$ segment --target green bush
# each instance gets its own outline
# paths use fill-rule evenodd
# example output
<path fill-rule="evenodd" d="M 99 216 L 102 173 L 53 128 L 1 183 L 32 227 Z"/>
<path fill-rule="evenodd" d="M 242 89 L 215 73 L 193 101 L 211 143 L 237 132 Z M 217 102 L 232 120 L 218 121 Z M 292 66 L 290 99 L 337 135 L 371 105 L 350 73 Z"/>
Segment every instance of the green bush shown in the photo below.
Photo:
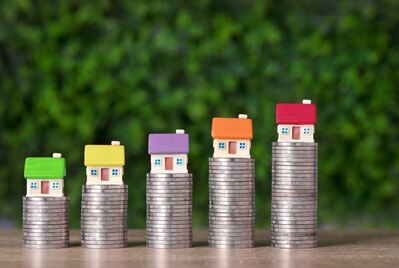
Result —
<path fill-rule="evenodd" d="M 127 157 L 125 180 L 129 185 L 129 227 L 145 226 L 145 175 L 150 169 L 147 151 L 147 135 L 151 132 L 170 132 L 183 127 L 191 136 L 190 169 L 194 176 L 193 223 L 197 226 L 207 226 L 207 161 L 211 153 L 210 123 L 213 116 L 235 116 L 239 113 L 247 113 L 253 118 L 255 135 L 252 152 L 257 161 L 257 225 L 261 227 L 270 225 L 270 180 L 271 142 L 276 140 L 275 102 L 296 102 L 308 97 L 318 104 L 317 139 L 319 143 L 319 217 L 321 226 L 393 226 L 398 223 L 399 159 L 399 108 L 399 37 L 399 2 L 394 0 L 340 1 L 209 1 L 83 1 L 65 0 L 55 1 L 3 0 L 0 10 L 0 176 L 1 218 L 21 223 L 21 198 L 25 193 L 23 166 L 25 156 L 48 156 L 53 152 L 62 152 L 67 159 L 66 191 L 71 198 L 71 225 L 78 228 L 80 215 L 80 187 L 85 181 L 85 169 L 83 163 L 83 148 L 85 144 L 107 144 L 114 139 L 121 140 L 126 147 Z"/>

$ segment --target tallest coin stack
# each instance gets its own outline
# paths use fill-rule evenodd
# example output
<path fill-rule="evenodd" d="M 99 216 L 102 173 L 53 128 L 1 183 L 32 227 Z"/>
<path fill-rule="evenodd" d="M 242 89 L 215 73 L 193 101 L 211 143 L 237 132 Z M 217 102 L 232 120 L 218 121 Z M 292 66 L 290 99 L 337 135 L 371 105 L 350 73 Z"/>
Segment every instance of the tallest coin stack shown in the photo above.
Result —
<path fill-rule="evenodd" d="M 239 115 L 239 118 L 214 118 L 212 124 L 212 132 L 214 152 L 213 157 L 209 159 L 209 233 L 208 242 L 211 247 L 220 248 L 248 248 L 254 246 L 255 202 L 255 161 L 250 156 L 251 141 L 253 136 L 252 129 L 252 120 L 247 118 L 247 115 Z"/>
<path fill-rule="evenodd" d="M 310 100 L 304 100 L 302 104 L 277 104 L 276 111 L 276 118 L 278 126 L 278 142 L 272 143 L 272 202 L 271 221 L 272 229 L 271 236 L 272 246 L 279 248 L 296 248 L 300 249 L 317 247 L 317 151 L 318 145 L 314 141 L 314 134 L 316 119 L 316 106 L 312 104 Z"/>

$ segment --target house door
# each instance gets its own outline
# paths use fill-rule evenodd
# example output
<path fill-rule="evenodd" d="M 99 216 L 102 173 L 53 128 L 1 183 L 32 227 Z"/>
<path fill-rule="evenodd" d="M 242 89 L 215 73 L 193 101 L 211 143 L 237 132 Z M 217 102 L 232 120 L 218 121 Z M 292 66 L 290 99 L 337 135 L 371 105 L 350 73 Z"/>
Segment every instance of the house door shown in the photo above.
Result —
<path fill-rule="evenodd" d="M 230 142 L 229 143 L 229 154 L 236 154 L 236 150 L 237 142 L 233 141 L 232 141 Z"/>
<path fill-rule="evenodd" d="M 49 194 L 49 182 L 47 181 L 42 181 L 41 184 L 41 194 Z"/>
<path fill-rule="evenodd" d="M 108 181 L 109 179 L 109 168 L 102 168 L 101 171 L 101 181 Z"/>
<path fill-rule="evenodd" d="M 292 139 L 295 140 L 299 140 L 300 138 L 300 127 L 293 127 L 292 130 Z"/>
<path fill-rule="evenodd" d="M 173 158 L 171 157 L 166 157 L 165 160 L 165 170 L 173 170 Z"/>

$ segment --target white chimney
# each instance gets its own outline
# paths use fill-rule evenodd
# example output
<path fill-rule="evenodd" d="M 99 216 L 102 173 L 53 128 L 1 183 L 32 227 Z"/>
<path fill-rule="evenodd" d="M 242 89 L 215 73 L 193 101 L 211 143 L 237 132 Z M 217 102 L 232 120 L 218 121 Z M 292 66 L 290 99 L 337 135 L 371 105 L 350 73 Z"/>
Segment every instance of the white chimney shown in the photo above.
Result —
<path fill-rule="evenodd" d="M 185 134 L 185 130 L 183 129 L 176 129 L 176 134 Z"/>
<path fill-rule="evenodd" d="M 303 99 L 302 102 L 302 104 L 311 104 L 312 103 L 311 100 L 307 99 Z"/>
<path fill-rule="evenodd" d="M 246 114 L 239 114 L 238 117 L 240 119 L 247 119 L 248 117 L 248 115 Z"/>
<path fill-rule="evenodd" d="M 120 145 L 120 141 L 113 141 L 112 140 L 111 145 Z"/>
<path fill-rule="evenodd" d="M 53 153 L 52 156 L 54 158 L 61 158 L 62 156 L 62 154 L 60 153 Z"/>

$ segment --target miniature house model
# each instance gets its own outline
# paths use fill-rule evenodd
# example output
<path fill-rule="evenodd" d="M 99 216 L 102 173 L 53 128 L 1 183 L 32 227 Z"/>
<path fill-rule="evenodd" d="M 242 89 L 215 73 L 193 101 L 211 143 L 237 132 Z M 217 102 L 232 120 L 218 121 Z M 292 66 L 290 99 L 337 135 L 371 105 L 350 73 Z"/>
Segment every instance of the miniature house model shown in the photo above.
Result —
<path fill-rule="evenodd" d="M 176 133 L 164 133 L 162 134 L 158 133 L 149 135 L 148 144 L 148 152 L 151 156 L 151 173 L 188 173 L 187 167 L 189 148 L 189 135 L 185 134 L 184 130 L 176 130 Z"/>
<path fill-rule="evenodd" d="M 84 163 L 86 167 L 87 182 L 85 183 L 88 185 L 123 185 L 123 173 L 124 175 L 123 167 L 125 164 L 125 153 L 124 146 L 120 145 L 120 141 L 112 141 L 111 145 L 86 145 L 84 155 Z"/>
<path fill-rule="evenodd" d="M 276 117 L 278 136 L 278 142 L 314 142 L 314 138 L 316 119 L 316 107 L 313 103 L 312 105 L 310 100 L 303 100 L 301 104 L 289 104 L 285 103 L 281 104 L 277 104 L 276 109 Z"/>
<path fill-rule="evenodd" d="M 213 157 L 241 158 L 250 158 L 251 141 L 253 137 L 252 119 L 248 119 L 246 114 L 241 114 L 236 118 L 213 118 L 212 125 L 212 132 L 214 152 Z"/>
<path fill-rule="evenodd" d="M 64 183 L 64 178 L 66 174 L 66 168 L 65 159 L 61 157 L 62 155 L 58 153 L 54 153 L 52 157 L 30 157 L 26 158 L 24 172 L 24 176 L 27 180 L 27 196 L 45 196 L 60 197 L 64 195 L 63 191 Z"/>

